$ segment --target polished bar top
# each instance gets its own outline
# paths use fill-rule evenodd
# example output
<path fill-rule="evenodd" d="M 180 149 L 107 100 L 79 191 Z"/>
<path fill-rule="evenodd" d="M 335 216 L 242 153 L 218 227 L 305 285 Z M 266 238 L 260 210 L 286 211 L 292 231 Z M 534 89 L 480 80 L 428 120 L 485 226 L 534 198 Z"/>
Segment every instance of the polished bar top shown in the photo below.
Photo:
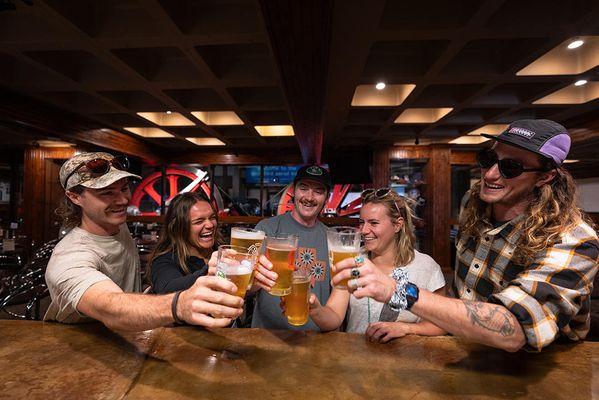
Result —
<path fill-rule="evenodd" d="M 70 325 L 25 321 L 6 321 L 0 321 L 0 399 L 6 399 L 228 399 L 436 399 L 599 399 L 599 343 L 555 344 L 541 353 L 509 353 L 463 342 L 453 337 L 430 338 L 410 336 L 385 344 L 368 343 L 362 335 L 339 333 L 314 333 L 252 329 L 220 329 L 209 331 L 194 327 L 163 328 L 137 333 L 114 333 L 100 324 Z"/>

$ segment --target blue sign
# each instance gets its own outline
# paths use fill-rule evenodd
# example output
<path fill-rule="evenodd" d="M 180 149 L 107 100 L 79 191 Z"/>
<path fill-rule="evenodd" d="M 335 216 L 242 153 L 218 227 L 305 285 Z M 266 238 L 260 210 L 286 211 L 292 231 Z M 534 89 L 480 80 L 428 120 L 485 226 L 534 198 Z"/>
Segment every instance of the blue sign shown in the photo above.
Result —
<path fill-rule="evenodd" d="M 284 185 L 288 184 L 292 182 L 300 166 L 264 166 L 264 184 L 267 185 L 271 184 Z M 245 168 L 245 180 L 246 184 L 260 184 L 260 166 L 250 166 Z"/>

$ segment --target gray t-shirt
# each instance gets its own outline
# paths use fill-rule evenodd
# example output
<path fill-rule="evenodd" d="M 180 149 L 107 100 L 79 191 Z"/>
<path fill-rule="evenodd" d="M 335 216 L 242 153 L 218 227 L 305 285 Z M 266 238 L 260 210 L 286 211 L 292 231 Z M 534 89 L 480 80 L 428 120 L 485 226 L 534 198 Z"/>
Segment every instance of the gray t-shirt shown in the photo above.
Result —
<path fill-rule="evenodd" d="M 295 220 L 290 213 L 281 215 L 260 221 L 255 228 L 263 231 L 269 236 L 280 234 L 296 234 L 300 237 L 295 262 L 298 268 L 304 268 L 309 270 L 315 284 L 312 290 L 322 304 L 326 303 L 331 293 L 329 260 L 325 225 L 318 220 L 315 226 L 310 228 L 302 225 Z M 261 290 L 257 293 L 251 327 L 256 328 L 301 330 L 321 330 L 311 319 L 305 325 L 298 327 L 288 324 L 286 318 L 281 311 L 279 297 L 273 296 Z"/>
<path fill-rule="evenodd" d="M 137 250 L 126 224 L 122 224 L 119 233 L 113 236 L 101 236 L 90 233 L 80 228 L 76 227 L 63 238 L 54 249 L 46 270 L 45 278 L 51 297 L 51 303 L 45 315 L 43 320 L 55 320 L 67 323 L 83 322 L 90 319 L 77 311 L 77 306 L 85 291 L 95 283 L 110 279 L 125 292 L 141 292 L 140 262 Z"/>
<path fill-rule="evenodd" d="M 445 286 L 445 280 L 440 266 L 436 263 L 432 257 L 415 250 L 414 260 L 402 268 L 408 273 L 408 280 L 420 288 L 433 292 Z M 357 299 L 351 294 L 349 306 L 349 314 L 347 332 L 360 333 L 365 333 L 369 323 L 378 322 L 381 314 L 384 304 L 368 298 Z M 419 317 L 408 311 L 401 311 L 394 322 L 402 322 L 415 323 L 421 321 Z"/>

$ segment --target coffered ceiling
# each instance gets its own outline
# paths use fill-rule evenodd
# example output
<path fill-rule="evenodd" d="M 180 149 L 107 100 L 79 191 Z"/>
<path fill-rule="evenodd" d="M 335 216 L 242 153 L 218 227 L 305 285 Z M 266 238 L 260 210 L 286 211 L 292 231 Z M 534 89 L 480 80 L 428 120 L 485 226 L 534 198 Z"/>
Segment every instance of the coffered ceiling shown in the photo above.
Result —
<path fill-rule="evenodd" d="M 599 2 L 588 0 L 559 1 L 555 0 L 354 1 L 210 0 L 5 0 L 0 3 L 0 81 L 2 104 L 18 108 L 21 116 L 35 116 L 38 108 L 45 108 L 45 118 L 55 118 L 67 132 L 70 119 L 95 130 L 93 145 L 101 141 L 101 130 L 139 144 L 141 150 L 169 157 L 218 151 L 264 154 L 271 152 L 298 153 L 312 162 L 342 149 L 397 143 L 403 144 L 449 142 L 485 126 L 503 124 L 522 118 L 549 118 L 578 129 L 598 119 L 599 60 L 592 56 L 599 34 Z M 15 142 L 15 136 L 41 138 L 50 133 L 19 126 L 15 114 L 5 115 L 0 121 L 0 145 Z M 599 140 L 586 130 L 586 139 L 574 147 L 573 156 L 593 157 L 583 147 Z M 585 44 L 578 49 L 564 50 L 573 39 L 585 37 Z M 377 104 L 377 97 L 384 94 L 394 101 Z M 284 132 L 285 136 L 262 136 L 260 132 Z M 379 92 L 371 86 L 383 81 L 387 87 Z M 583 79 L 588 83 L 580 89 L 572 84 Z M 55 129 L 50 136 L 61 137 L 61 129 Z"/>

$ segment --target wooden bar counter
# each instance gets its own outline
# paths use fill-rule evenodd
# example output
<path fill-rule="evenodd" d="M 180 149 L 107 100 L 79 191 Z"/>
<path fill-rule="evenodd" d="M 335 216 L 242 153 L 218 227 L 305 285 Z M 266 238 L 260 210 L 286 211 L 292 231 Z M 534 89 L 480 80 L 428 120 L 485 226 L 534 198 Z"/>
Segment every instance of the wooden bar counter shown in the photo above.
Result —
<path fill-rule="evenodd" d="M 599 399 L 599 343 L 556 344 L 539 354 L 521 352 L 511 354 L 481 346 L 468 344 L 451 337 L 428 338 L 409 336 L 386 345 L 369 343 L 361 335 L 332 332 L 327 334 L 253 329 L 221 329 L 209 331 L 194 327 L 163 328 L 139 333 L 114 333 L 98 323 L 73 326 L 50 323 L 0 320 L 0 399 L 265 399 L 486 399 Z"/>

